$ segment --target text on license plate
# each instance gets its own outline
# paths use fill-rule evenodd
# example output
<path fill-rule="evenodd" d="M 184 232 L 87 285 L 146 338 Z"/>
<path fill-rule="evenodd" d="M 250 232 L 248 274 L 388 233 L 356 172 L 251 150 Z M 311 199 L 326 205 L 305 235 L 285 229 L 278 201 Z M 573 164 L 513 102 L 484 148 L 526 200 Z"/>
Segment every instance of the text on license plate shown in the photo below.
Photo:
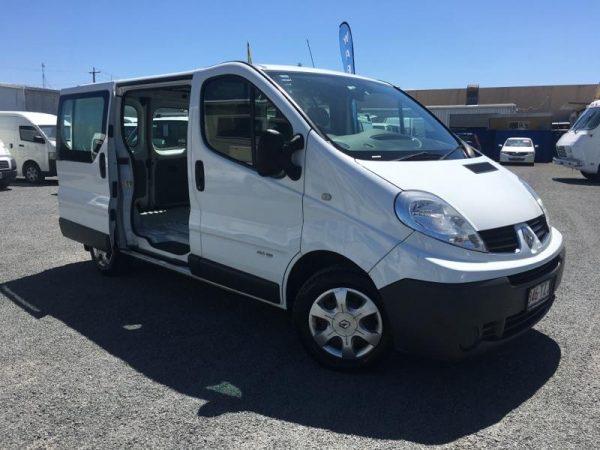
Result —
<path fill-rule="evenodd" d="M 552 282 L 551 279 L 543 282 L 531 288 L 528 295 L 527 308 L 529 310 L 540 304 L 549 298 L 551 294 Z"/>

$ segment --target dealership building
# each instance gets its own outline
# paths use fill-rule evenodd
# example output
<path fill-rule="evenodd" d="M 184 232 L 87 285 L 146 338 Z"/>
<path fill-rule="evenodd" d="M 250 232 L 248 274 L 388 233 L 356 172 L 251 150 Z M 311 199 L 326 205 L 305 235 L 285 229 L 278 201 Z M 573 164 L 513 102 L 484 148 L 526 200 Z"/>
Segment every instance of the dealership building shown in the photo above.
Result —
<path fill-rule="evenodd" d="M 462 89 L 409 90 L 408 93 L 430 109 L 441 121 L 455 131 L 465 131 L 477 134 L 484 153 L 494 158 L 498 158 L 499 146 L 509 137 L 530 137 L 539 146 L 536 157 L 536 161 L 551 161 L 555 144 L 558 139 L 589 103 L 596 99 L 600 99 L 600 84 L 583 84 L 581 85 L 524 86 L 481 88 L 477 85 L 470 85 Z"/>

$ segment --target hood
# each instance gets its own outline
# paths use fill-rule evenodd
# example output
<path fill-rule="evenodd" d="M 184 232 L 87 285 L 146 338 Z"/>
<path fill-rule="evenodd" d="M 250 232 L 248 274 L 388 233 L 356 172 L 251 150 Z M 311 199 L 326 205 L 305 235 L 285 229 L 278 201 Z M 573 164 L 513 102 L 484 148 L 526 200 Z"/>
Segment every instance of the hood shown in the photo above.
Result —
<path fill-rule="evenodd" d="M 512 152 L 533 152 L 536 150 L 532 147 L 527 147 L 503 146 L 501 151 Z"/>
<path fill-rule="evenodd" d="M 485 230 L 524 222 L 539 216 L 543 213 L 536 201 L 516 175 L 485 157 L 471 159 L 432 161 L 374 161 L 356 160 L 359 164 L 403 190 L 419 190 L 431 193 L 445 200 L 473 224 L 477 230 Z M 465 166 L 483 163 L 489 165 L 487 170 L 496 170 L 477 173 Z"/>

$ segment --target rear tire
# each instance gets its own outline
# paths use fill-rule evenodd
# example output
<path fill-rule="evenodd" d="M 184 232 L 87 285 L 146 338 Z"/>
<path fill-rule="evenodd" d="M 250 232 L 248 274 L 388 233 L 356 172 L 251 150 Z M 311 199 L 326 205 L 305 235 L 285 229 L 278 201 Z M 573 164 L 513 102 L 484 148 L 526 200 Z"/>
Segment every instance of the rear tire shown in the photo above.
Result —
<path fill-rule="evenodd" d="M 8 188 L 8 182 L 2 181 L 4 182 L 0 182 L 0 190 L 4 190 Z"/>
<path fill-rule="evenodd" d="M 90 253 L 92 261 L 95 263 L 96 267 L 104 276 L 111 276 L 118 275 L 124 272 L 125 266 L 125 255 L 121 254 L 115 247 L 107 251 L 100 250 L 95 248 L 91 248 Z"/>
<path fill-rule="evenodd" d="M 319 272 L 308 279 L 300 289 L 293 306 L 293 319 L 295 327 L 305 348 L 319 363 L 328 368 L 349 371 L 366 368 L 377 364 L 389 353 L 391 346 L 391 337 L 390 328 L 378 292 L 368 277 L 361 272 L 340 267 L 333 267 Z"/>
<path fill-rule="evenodd" d="M 44 176 L 36 162 L 30 162 L 24 163 L 23 170 L 23 175 L 26 181 L 31 184 L 38 184 L 44 181 Z"/>
<path fill-rule="evenodd" d="M 599 182 L 600 180 L 600 168 L 598 172 L 594 174 L 592 173 L 588 173 L 581 171 L 581 174 L 587 179 L 591 181 L 594 181 Z"/>

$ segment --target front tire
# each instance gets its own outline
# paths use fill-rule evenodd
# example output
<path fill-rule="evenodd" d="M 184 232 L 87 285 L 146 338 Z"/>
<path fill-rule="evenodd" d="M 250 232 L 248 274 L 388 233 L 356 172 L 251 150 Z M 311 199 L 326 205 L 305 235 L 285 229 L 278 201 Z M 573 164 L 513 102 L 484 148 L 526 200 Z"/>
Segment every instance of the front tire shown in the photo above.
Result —
<path fill-rule="evenodd" d="M 23 175 L 26 181 L 31 184 L 38 184 L 44 181 L 44 176 L 39 167 L 35 162 L 26 162 L 23 168 Z"/>
<path fill-rule="evenodd" d="M 91 247 L 90 252 L 92 261 L 95 263 L 96 267 L 103 275 L 112 276 L 122 273 L 124 268 L 124 256 L 115 248 L 105 251 Z"/>
<path fill-rule="evenodd" d="M 329 368 L 340 370 L 354 370 L 369 367 L 379 362 L 389 353 L 391 341 L 390 329 L 382 305 L 379 294 L 368 277 L 361 272 L 342 268 L 331 268 L 320 272 L 308 279 L 301 288 L 296 298 L 293 308 L 293 320 L 302 342 L 307 351 L 321 364 Z"/>

